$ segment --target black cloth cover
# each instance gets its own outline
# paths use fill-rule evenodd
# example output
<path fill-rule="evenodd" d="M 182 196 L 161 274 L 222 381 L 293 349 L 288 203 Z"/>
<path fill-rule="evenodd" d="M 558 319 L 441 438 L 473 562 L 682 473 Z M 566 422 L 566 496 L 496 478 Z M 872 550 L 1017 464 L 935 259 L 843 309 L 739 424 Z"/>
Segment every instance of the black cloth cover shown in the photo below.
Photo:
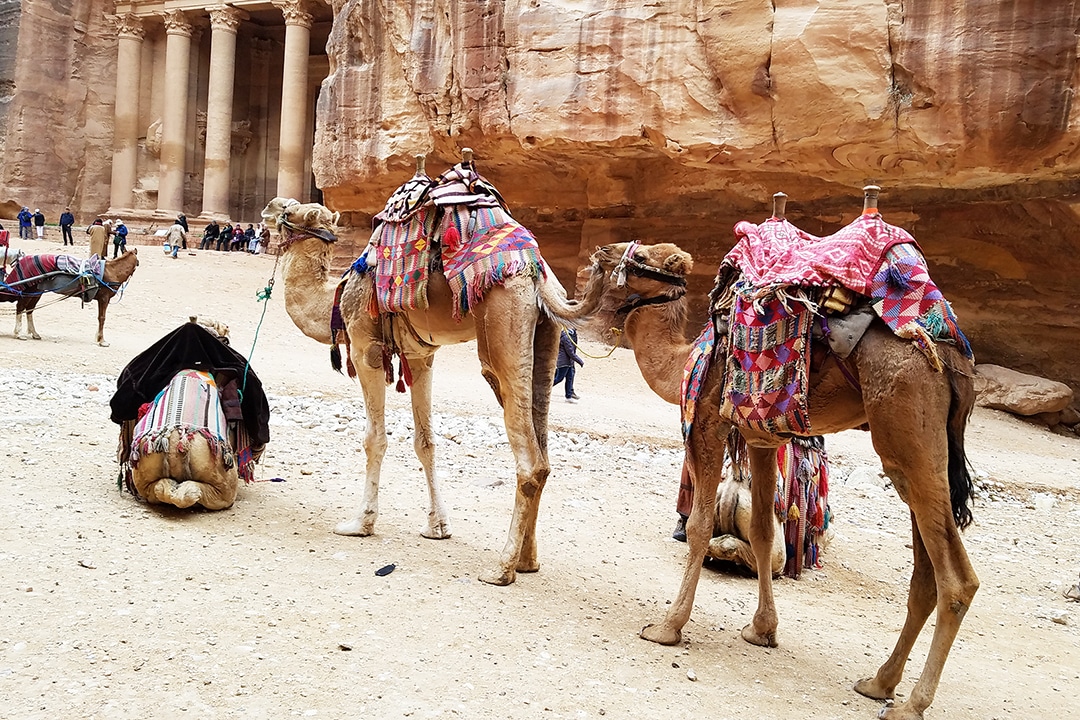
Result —
<path fill-rule="evenodd" d="M 252 369 L 247 367 L 246 388 L 243 379 L 248 360 L 195 322 L 188 322 L 168 334 L 130 361 L 117 379 L 117 389 L 110 401 L 112 421 L 119 424 L 136 419 L 141 405 L 152 401 L 178 371 L 189 369 L 212 372 L 217 383 L 226 420 L 242 420 L 253 445 L 262 446 L 269 442 L 269 406 L 260 381 Z M 239 391 L 244 387 L 242 401 Z"/>

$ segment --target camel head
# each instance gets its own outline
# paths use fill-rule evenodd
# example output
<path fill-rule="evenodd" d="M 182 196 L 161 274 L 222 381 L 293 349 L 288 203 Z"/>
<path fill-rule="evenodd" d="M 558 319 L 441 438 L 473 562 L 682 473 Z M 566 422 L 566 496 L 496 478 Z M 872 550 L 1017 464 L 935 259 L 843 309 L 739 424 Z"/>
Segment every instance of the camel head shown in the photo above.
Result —
<path fill-rule="evenodd" d="M 308 237 L 316 238 L 330 244 L 337 241 L 334 230 L 341 215 L 317 203 L 302 203 L 293 199 L 277 197 L 270 201 L 261 213 L 264 220 L 275 228 L 281 237 L 282 250 L 286 249 L 292 242 Z"/>
<path fill-rule="evenodd" d="M 603 300 L 592 325 L 604 340 L 615 343 L 630 311 L 648 305 L 662 305 L 672 310 L 672 323 L 678 323 L 685 315 L 685 303 L 674 303 L 685 296 L 687 278 L 693 267 L 693 257 L 672 243 L 646 245 L 633 242 L 622 242 L 599 247 L 591 257 L 591 265 L 587 271 L 589 284 L 596 282 L 604 283 Z"/>

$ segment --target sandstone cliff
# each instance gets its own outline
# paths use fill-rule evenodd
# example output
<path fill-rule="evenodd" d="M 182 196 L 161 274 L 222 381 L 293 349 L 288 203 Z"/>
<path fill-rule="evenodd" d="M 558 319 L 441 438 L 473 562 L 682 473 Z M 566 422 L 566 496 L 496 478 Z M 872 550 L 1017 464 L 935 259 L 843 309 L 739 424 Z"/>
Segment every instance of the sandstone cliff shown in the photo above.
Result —
<path fill-rule="evenodd" d="M 1078 107 L 1071 101 L 1078 82 L 1076 2 L 965 0 L 913 3 L 896 0 L 680 0 L 669 2 L 487 2 L 334 0 L 335 25 L 327 46 L 331 66 L 319 100 L 314 169 L 328 203 L 362 227 L 392 189 L 411 174 L 413 154 L 427 153 L 436 173 L 466 145 L 475 149 L 481 171 L 494 181 L 530 227 L 566 282 L 597 244 L 625 239 L 674 240 L 698 258 L 696 292 L 705 293 L 720 258 L 733 242 L 731 228 L 738 219 L 764 219 L 773 192 L 789 193 L 788 217 L 812 233 L 828 233 L 853 218 L 861 206 L 861 186 L 871 180 L 885 187 L 880 203 L 887 219 L 912 231 L 928 256 L 935 278 L 953 302 L 981 360 L 1054 377 L 1080 388 L 1080 364 L 1068 352 L 1080 342 L 1080 205 Z"/>

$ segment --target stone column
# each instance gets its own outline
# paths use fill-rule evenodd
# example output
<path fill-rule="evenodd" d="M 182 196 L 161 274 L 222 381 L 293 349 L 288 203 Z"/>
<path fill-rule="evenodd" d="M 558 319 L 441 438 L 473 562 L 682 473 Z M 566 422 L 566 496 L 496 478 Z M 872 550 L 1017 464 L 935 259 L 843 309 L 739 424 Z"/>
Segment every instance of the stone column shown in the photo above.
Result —
<path fill-rule="evenodd" d="M 174 215 L 183 212 L 184 204 L 185 157 L 187 141 L 188 92 L 191 40 L 193 27 L 182 11 L 173 10 L 165 13 L 164 20 L 167 35 L 166 46 L 164 100 L 158 198 L 158 212 Z"/>
<path fill-rule="evenodd" d="M 133 189 L 137 179 L 137 163 L 140 79 L 142 46 L 145 33 L 142 19 L 130 14 L 111 16 L 118 35 L 117 80 L 114 113 L 114 144 L 110 200 L 111 209 L 129 209 L 133 207 Z"/>
<path fill-rule="evenodd" d="M 311 26 L 313 19 L 304 0 L 290 0 L 273 4 L 283 12 L 286 24 L 279 143 L 279 157 L 277 191 L 278 196 L 303 200 L 307 183 L 305 175 L 305 161 L 306 155 L 305 130 L 308 111 L 308 62 Z"/>
<path fill-rule="evenodd" d="M 207 112 L 202 212 L 204 216 L 223 215 L 228 216 L 230 208 L 232 114 L 237 30 L 241 21 L 247 17 L 245 12 L 226 6 L 209 7 L 212 32 Z"/>

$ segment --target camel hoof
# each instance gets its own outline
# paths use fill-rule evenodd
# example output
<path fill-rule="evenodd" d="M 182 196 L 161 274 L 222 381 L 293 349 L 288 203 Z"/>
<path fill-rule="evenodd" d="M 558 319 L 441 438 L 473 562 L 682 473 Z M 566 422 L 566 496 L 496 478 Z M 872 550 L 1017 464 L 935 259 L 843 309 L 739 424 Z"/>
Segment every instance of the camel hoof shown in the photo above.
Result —
<path fill-rule="evenodd" d="M 853 688 L 854 691 L 866 697 L 877 700 L 890 700 L 894 698 L 894 691 L 886 689 L 879 684 L 875 678 L 865 678 L 856 682 Z"/>
<path fill-rule="evenodd" d="M 110 345 L 111 344 L 103 340 L 98 342 L 98 345 L 102 347 L 109 347 Z"/>
<path fill-rule="evenodd" d="M 516 579 L 516 573 L 500 566 L 493 570 L 481 572 L 479 579 L 485 583 L 497 586 L 506 586 L 512 584 Z"/>
<path fill-rule="evenodd" d="M 778 646 L 776 638 L 775 632 L 761 634 L 754 630 L 753 625 L 749 624 L 742 629 L 741 634 L 742 638 L 747 642 L 758 646 L 774 648 Z"/>
<path fill-rule="evenodd" d="M 918 712 L 908 709 L 908 703 L 897 706 L 887 706 L 881 709 L 878 714 L 878 718 L 886 720 L 923 720 L 924 716 L 922 712 Z"/>
<path fill-rule="evenodd" d="M 429 539 L 441 540 L 450 538 L 452 534 L 449 522 L 443 522 L 441 523 L 433 523 L 429 524 L 428 528 L 421 532 L 422 536 Z"/>
<path fill-rule="evenodd" d="M 39 334 L 35 333 L 30 337 L 35 340 L 41 340 L 42 338 Z"/>
<path fill-rule="evenodd" d="M 639 634 L 639 637 L 658 644 L 670 646 L 675 645 L 681 642 L 681 630 L 667 627 L 662 624 L 658 625 L 649 624 L 645 626 Z"/>
<path fill-rule="evenodd" d="M 26 336 L 15 334 L 14 337 L 15 339 L 24 341 L 30 339 Z"/>
<path fill-rule="evenodd" d="M 373 531 L 374 521 L 366 523 L 359 518 L 354 519 L 341 522 L 334 528 L 333 532 L 338 535 L 364 537 L 372 535 Z"/>
<path fill-rule="evenodd" d="M 527 561 L 521 560 L 515 570 L 520 573 L 535 573 L 539 571 L 540 567 L 539 562 L 535 560 Z"/>

